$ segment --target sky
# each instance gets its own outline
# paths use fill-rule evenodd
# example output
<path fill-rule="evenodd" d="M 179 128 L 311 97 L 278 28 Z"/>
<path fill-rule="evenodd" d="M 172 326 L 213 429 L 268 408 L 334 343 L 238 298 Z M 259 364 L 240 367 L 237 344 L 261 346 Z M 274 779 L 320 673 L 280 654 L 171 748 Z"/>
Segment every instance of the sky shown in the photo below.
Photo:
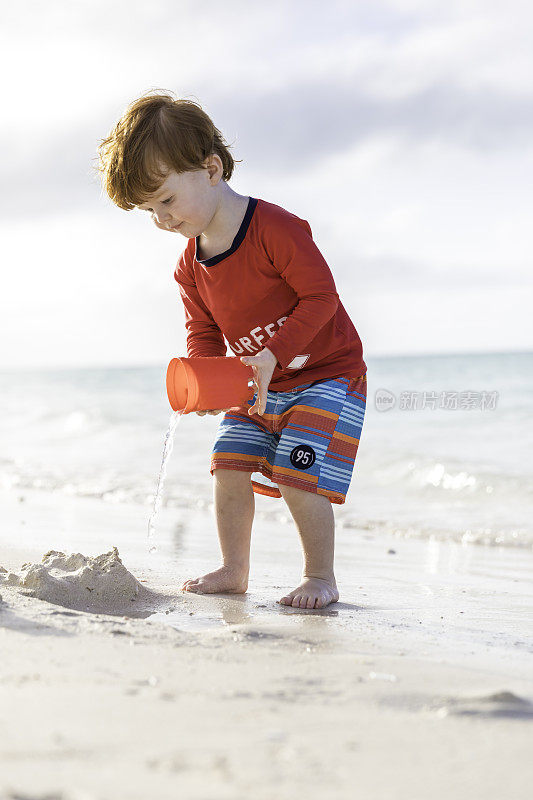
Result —
<path fill-rule="evenodd" d="M 148 91 L 164 91 L 199 102 L 223 134 L 238 162 L 230 184 L 234 191 L 276 203 L 309 222 L 314 238 L 333 274 L 339 296 L 362 339 L 364 356 L 533 350 L 533 47 L 533 6 L 519 0 L 446 0 L 350 0 L 271 0 L 267 3 L 239 0 L 71 1 L 32 2 L 2 3 L 0 33 L 2 92 L 0 232 L 3 286 L 0 296 L 0 369 L 167 364 L 171 357 L 186 355 L 183 307 L 173 272 L 187 239 L 155 228 L 146 212 L 119 210 L 105 194 L 95 171 L 97 148 L 133 100 Z"/>

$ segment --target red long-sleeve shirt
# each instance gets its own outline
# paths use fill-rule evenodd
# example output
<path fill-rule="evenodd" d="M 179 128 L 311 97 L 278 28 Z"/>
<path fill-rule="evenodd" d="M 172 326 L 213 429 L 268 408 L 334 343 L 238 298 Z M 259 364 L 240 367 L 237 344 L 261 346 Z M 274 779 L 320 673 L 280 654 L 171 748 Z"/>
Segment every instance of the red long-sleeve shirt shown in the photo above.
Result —
<path fill-rule="evenodd" d="M 235 355 L 255 355 L 266 346 L 275 355 L 277 363 L 268 389 L 285 392 L 301 384 L 341 376 L 358 377 L 366 371 L 360 338 L 337 293 L 332 273 L 313 239 L 309 223 L 276 204 L 250 197 L 246 214 L 230 248 L 222 253 L 207 259 L 197 259 L 197 238 L 191 238 L 180 257 L 174 275 L 184 304 L 188 357 L 225 356 L 227 352 L 224 336 Z"/>

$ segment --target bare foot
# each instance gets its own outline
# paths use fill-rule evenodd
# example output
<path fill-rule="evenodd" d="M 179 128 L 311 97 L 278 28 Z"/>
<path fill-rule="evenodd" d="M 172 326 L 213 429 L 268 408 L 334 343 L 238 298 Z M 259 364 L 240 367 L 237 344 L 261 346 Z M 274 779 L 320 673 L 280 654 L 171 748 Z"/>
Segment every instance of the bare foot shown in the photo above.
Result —
<path fill-rule="evenodd" d="M 287 595 L 281 598 L 279 603 L 290 606 L 309 609 L 322 608 L 333 602 L 337 602 L 339 598 L 336 582 L 334 576 L 331 581 L 319 578 L 309 577 L 304 579 L 298 587 Z"/>
<path fill-rule="evenodd" d="M 181 587 L 181 591 L 188 591 L 196 593 L 246 593 L 248 586 L 248 572 L 238 568 L 229 566 L 224 566 L 199 578 L 186 580 Z"/>

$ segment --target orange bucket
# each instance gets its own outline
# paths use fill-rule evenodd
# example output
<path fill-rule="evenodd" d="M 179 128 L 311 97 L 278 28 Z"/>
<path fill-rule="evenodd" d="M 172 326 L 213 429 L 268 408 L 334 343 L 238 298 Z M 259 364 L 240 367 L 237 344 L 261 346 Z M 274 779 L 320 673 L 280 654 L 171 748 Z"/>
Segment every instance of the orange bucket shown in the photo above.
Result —
<path fill-rule="evenodd" d="M 245 404 L 247 400 L 251 400 L 256 390 L 252 367 L 242 363 L 238 357 L 214 357 L 173 358 L 167 367 L 166 384 L 168 399 L 173 410 L 184 414 L 196 411 L 235 408 Z"/>

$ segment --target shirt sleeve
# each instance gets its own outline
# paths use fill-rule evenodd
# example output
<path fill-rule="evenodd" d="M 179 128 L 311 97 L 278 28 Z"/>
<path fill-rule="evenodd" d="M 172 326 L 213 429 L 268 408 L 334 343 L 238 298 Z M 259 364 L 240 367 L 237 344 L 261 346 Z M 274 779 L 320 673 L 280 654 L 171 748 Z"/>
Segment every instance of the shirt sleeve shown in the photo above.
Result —
<path fill-rule="evenodd" d="M 290 220 L 284 226 L 266 225 L 262 233 L 263 245 L 274 267 L 297 295 L 298 302 L 281 327 L 264 345 L 274 354 L 282 369 L 286 369 L 295 356 L 305 354 L 307 345 L 336 312 L 339 302 L 339 297 L 331 270 L 314 241 L 309 223 L 305 220 Z"/>
<path fill-rule="evenodd" d="M 226 356 L 227 347 L 222 333 L 200 296 L 193 277 L 188 277 L 178 265 L 173 275 L 179 287 L 184 308 L 185 318 L 185 326 L 187 330 L 187 354 L 188 358 L 199 357 L 213 357 Z"/>

